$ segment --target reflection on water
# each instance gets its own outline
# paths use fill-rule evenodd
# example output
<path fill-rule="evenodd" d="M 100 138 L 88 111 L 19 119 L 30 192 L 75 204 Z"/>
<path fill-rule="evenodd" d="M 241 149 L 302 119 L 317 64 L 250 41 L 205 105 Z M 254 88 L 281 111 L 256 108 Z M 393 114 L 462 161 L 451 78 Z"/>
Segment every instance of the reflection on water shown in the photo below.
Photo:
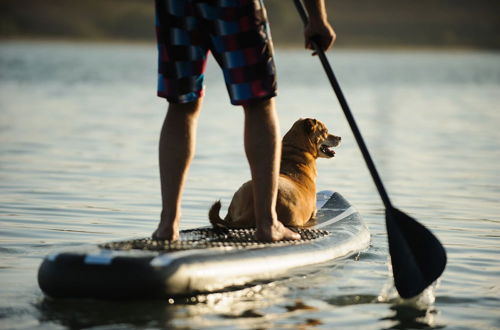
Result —
<path fill-rule="evenodd" d="M 252 327 L 268 328 L 292 318 L 301 320 L 293 322 L 294 326 L 312 326 L 323 325 L 322 318 L 318 316 L 324 306 L 315 301 L 305 302 L 301 299 L 289 300 L 285 298 L 290 289 L 285 287 L 282 283 L 265 284 L 234 292 L 217 293 L 164 301 L 148 301 L 108 302 L 89 300 L 57 300 L 45 299 L 34 305 L 40 314 L 39 321 L 45 324 L 60 324 L 70 328 L 82 328 L 111 325 L 124 325 L 131 328 L 143 327 L 164 328 L 213 328 L 236 327 L 247 328 L 250 321 Z M 435 323 L 436 310 L 431 307 L 422 308 L 393 301 L 390 305 L 391 314 L 380 319 L 381 321 L 390 320 L 394 325 L 390 327 L 396 329 L 417 328 L 440 328 Z M 338 296 L 324 301 L 329 304 L 336 307 L 379 303 L 376 296 L 362 295 L 352 295 L 348 296 Z"/>
<path fill-rule="evenodd" d="M 370 249 L 351 259 L 327 265 L 309 274 L 308 269 L 288 279 L 235 292 L 196 297 L 195 301 L 147 301 L 131 302 L 55 301 L 43 297 L 36 282 L 36 271 L 42 257 L 54 250 L 81 244 L 90 244 L 150 235 L 157 222 L 160 202 L 157 163 L 157 141 L 166 106 L 164 101 L 155 97 L 155 50 L 153 46 L 55 43 L 7 42 L 0 43 L 0 324 L 6 328 L 202 328 L 271 328 L 306 327 L 379 329 L 436 327 L 497 328 L 500 290 L 499 240 L 500 188 L 500 113 L 497 106 L 500 87 L 500 54 L 485 52 L 381 51 L 335 50 L 330 55 L 336 73 L 394 204 L 433 230 L 447 248 L 450 261 L 442 279 L 424 303 L 402 304 L 395 296 L 388 269 L 384 211 L 349 129 L 317 60 L 302 51 L 277 51 L 280 94 L 277 102 L 282 133 L 299 117 L 317 117 L 344 140 L 334 160 L 318 160 L 318 190 L 338 190 L 360 210 L 373 234 Z M 208 64 L 206 105 L 200 117 L 197 150 L 184 195 L 182 227 L 189 228 L 207 224 L 207 209 L 216 198 L 227 206 L 235 189 L 250 177 L 242 145 L 243 112 L 229 104 L 221 74 L 212 61 Z"/>
<path fill-rule="evenodd" d="M 36 305 L 40 315 L 40 321 L 62 324 L 70 328 L 83 328 L 95 326 L 125 324 L 131 327 L 212 327 L 228 326 L 240 323 L 244 325 L 248 317 L 264 325 L 271 318 L 283 318 L 291 312 L 305 308 L 298 302 L 295 309 L 285 305 L 284 310 L 263 314 L 259 310 L 283 301 L 284 291 L 288 289 L 271 284 L 257 286 L 234 292 L 218 293 L 193 297 L 170 299 L 166 301 L 150 301 L 108 302 L 89 300 L 58 300 L 44 299 Z M 216 320 L 208 320 L 204 318 L 214 314 L 220 317 Z"/>
<path fill-rule="evenodd" d="M 433 309 L 426 309 L 422 310 L 407 306 L 403 305 L 395 305 L 390 308 L 396 313 L 393 316 L 386 317 L 381 320 L 389 320 L 398 322 L 388 329 L 437 329 L 444 328 L 444 325 L 435 325 L 435 316 L 437 313 L 437 311 Z"/>

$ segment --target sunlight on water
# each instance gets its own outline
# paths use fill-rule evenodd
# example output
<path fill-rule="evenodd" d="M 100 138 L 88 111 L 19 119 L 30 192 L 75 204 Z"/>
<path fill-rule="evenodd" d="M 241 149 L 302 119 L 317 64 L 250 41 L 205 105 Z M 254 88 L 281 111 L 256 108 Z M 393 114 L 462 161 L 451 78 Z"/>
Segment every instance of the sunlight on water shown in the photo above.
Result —
<path fill-rule="evenodd" d="M 159 182 L 157 164 L 157 140 L 167 104 L 155 96 L 156 51 L 153 46 L 55 43 L 1 42 L 0 53 L 0 328 L 83 328 L 87 327 L 160 328 L 168 327 L 257 328 L 290 328 L 319 326 L 325 328 L 448 328 L 478 329 L 498 327 L 500 300 L 499 226 L 500 222 L 500 112 L 498 108 L 500 85 L 500 54 L 491 52 L 335 50 L 329 54 L 342 87 L 394 204 L 434 231 L 448 250 L 449 264 L 438 284 L 413 301 L 398 300 L 387 265 L 387 243 L 382 205 L 350 131 L 317 60 L 301 50 L 277 51 L 280 93 L 277 102 L 282 134 L 300 117 L 314 117 L 326 123 L 330 130 L 344 139 L 333 160 L 318 159 L 318 190 L 339 190 L 362 214 L 372 234 L 371 247 L 359 256 L 306 271 L 283 280 L 235 292 L 197 297 L 195 301 L 100 302 L 92 301 L 55 301 L 43 298 L 35 278 L 42 256 L 62 248 L 151 235 L 157 223 L 160 210 Z M 243 115 L 241 109 L 231 106 L 219 71 L 212 60 L 207 67 L 207 95 L 199 123 L 198 146 L 184 195 L 182 229 L 207 225 L 207 211 L 212 202 L 221 198 L 224 213 L 235 190 L 250 177 L 243 148 Z"/>

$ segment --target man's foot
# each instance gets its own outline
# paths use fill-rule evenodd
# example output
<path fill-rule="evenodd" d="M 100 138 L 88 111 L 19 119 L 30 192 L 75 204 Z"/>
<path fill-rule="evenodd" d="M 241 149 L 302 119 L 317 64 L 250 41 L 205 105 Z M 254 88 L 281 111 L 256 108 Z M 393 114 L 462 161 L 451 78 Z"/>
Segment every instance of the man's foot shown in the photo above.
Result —
<path fill-rule="evenodd" d="M 153 239 L 175 241 L 180 239 L 179 228 L 179 221 L 166 221 L 162 213 L 162 218 L 159 224 L 157 229 L 153 232 L 152 237 Z"/>
<path fill-rule="evenodd" d="M 179 231 L 171 230 L 160 230 L 160 227 L 153 232 L 152 237 L 153 239 L 160 240 L 164 240 L 175 241 L 180 239 Z"/>
<path fill-rule="evenodd" d="M 301 240 L 301 235 L 293 231 L 284 226 L 281 222 L 279 221 L 270 226 L 263 226 L 266 228 L 257 228 L 256 233 L 256 239 L 259 241 L 269 242 L 273 242 L 289 240 Z"/>

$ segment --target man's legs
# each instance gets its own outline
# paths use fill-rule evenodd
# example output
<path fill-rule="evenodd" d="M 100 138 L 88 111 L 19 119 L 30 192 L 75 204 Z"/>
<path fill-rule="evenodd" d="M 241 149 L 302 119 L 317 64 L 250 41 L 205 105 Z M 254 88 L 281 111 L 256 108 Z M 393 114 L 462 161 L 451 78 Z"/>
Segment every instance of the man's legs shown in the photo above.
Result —
<path fill-rule="evenodd" d="M 200 111 L 202 103 L 202 98 L 192 102 L 183 104 L 170 103 L 166 117 L 161 132 L 159 144 L 159 160 L 162 200 L 162 208 L 161 219 L 157 229 L 153 234 L 153 238 L 172 240 L 177 240 L 179 237 L 179 227 L 181 216 L 181 197 L 188 170 L 194 155 L 196 140 L 196 135 L 197 121 Z"/>
<path fill-rule="evenodd" d="M 300 239 L 300 235 L 286 228 L 282 223 L 278 221 L 276 211 L 276 202 L 278 187 L 279 168 L 281 153 L 281 147 L 279 126 L 275 109 L 274 98 L 256 101 L 244 106 L 245 114 L 245 123 L 244 142 L 246 154 L 249 162 L 253 182 L 254 206 L 257 228 L 257 239 L 265 241 L 275 241 L 291 239 Z"/>

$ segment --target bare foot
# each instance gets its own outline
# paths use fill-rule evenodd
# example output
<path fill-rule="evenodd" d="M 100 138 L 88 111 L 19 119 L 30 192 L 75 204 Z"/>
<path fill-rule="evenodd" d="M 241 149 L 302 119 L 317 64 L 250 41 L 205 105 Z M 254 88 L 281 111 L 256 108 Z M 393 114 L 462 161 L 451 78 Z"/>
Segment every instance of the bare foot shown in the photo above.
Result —
<path fill-rule="evenodd" d="M 161 230 L 160 227 L 153 232 L 152 237 L 153 239 L 160 240 L 164 240 L 175 241 L 180 239 L 179 231 L 171 230 Z"/>
<path fill-rule="evenodd" d="M 162 218 L 159 224 L 157 229 L 153 232 L 152 237 L 153 239 L 175 241 L 180 239 L 178 221 L 172 221 L 172 222 L 165 220 L 162 215 Z"/>
<path fill-rule="evenodd" d="M 256 239 L 259 241 L 269 242 L 273 242 L 289 240 L 301 240 L 301 235 L 293 231 L 284 226 L 281 222 L 276 222 L 270 226 L 263 226 L 266 228 L 257 228 L 256 233 Z"/>

